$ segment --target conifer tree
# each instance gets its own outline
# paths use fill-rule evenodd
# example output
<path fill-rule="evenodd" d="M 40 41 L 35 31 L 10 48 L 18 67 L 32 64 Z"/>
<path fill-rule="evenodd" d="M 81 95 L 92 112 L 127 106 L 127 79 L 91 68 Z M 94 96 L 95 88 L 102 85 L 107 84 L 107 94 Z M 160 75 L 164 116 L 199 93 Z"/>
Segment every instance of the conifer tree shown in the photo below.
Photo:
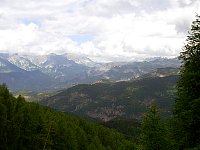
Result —
<path fill-rule="evenodd" d="M 176 134 L 176 138 L 178 145 L 179 149 L 190 148 L 196 147 L 196 146 L 200 144 L 200 109 L 199 111 L 200 105 L 200 15 L 196 15 L 196 20 L 192 22 L 191 31 L 190 31 L 186 41 L 187 42 L 183 48 L 183 50 L 180 54 L 179 58 L 182 62 L 181 70 L 180 74 L 180 78 L 177 85 L 177 96 L 175 104 L 174 116 L 176 124 L 175 131 L 174 129 L 174 134 Z"/>
<path fill-rule="evenodd" d="M 143 120 L 142 121 L 141 140 L 141 149 L 144 150 L 163 150 L 167 149 L 166 143 L 164 126 L 162 124 L 160 119 L 160 115 L 157 106 L 154 104 L 152 104 L 148 111 L 144 116 Z"/>

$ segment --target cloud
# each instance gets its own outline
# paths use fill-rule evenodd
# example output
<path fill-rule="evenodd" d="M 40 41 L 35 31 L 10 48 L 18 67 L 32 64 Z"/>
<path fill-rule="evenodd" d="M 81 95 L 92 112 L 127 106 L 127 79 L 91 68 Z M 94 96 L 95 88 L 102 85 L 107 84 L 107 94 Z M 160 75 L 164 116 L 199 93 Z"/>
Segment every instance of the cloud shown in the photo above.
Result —
<path fill-rule="evenodd" d="M 100 61 L 125 60 L 142 59 L 146 57 L 161 56 L 166 56 L 170 57 L 178 55 L 184 42 L 191 23 L 195 16 L 195 12 L 199 12 L 200 8 L 200 2 L 197 0 L 164 0 L 161 2 L 158 0 L 66 0 L 51 0 L 47 1 L 43 0 L 17 0 L 13 1 L 9 0 L 1 0 L 0 11 L 0 51 L 16 52 L 23 53 L 36 53 L 43 54 L 52 52 L 61 54 L 66 52 L 71 53 L 82 53 L 93 59 Z"/>

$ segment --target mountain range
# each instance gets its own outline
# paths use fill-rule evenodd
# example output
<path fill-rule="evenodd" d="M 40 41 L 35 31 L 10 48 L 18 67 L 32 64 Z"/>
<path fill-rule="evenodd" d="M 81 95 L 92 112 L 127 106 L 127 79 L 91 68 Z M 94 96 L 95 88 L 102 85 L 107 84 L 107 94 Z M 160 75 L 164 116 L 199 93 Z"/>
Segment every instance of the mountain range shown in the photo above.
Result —
<path fill-rule="evenodd" d="M 151 59 L 150 61 L 134 62 L 120 62 L 102 63 L 98 63 L 86 57 L 87 56 L 69 54 L 59 55 L 55 54 L 41 55 L 26 55 L 16 54 L 0 53 L 0 83 L 6 83 L 12 91 L 27 90 L 38 91 L 43 90 L 56 89 L 67 88 L 79 84 L 89 84 L 103 80 L 116 81 L 125 81 L 133 79 L 154 71 L 158 68 L 162 68 L 169 67 L 177 68 L 181 65 L 177 58 L 169 59 L 165 58 L 161 58 Z"/>

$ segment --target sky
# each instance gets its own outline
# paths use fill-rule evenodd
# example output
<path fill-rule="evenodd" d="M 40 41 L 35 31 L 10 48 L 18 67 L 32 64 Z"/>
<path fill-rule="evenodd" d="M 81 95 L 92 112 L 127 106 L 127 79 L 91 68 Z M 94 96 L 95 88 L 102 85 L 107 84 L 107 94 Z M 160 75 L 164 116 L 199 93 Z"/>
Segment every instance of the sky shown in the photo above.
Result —
<path fill-rule="evenodd" d="M 0 52 L 20 53 L 31 54 L 39 54 L 41 55 L 51 53 L 62 54 L 66 53 L 81 54 L 87 56 L 92 59 L 98 61 L 122 61 L 141 60 L 145 58 L 161 56 L 162 57 L 174 57 L 178 56 L 185 42 L 186 37 L 190 29 L 191 23 L 195 18 L 196 13 L 200 13 L 200 0 L 0 0 Z"/>

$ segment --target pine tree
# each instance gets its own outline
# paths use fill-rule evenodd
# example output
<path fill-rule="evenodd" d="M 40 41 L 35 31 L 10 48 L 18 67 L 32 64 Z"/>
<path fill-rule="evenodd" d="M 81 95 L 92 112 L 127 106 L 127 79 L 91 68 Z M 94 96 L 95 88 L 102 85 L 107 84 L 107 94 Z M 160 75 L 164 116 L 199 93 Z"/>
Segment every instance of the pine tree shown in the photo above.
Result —
<path fill-rule="evenodd" d="M 176 121 L 176 126 L 174 132 L 175 135 L 176 133 L 176 139 L 179 144 L 179 148 L 181 149 L 186 148 L 191 148 L 196 146 L 200 144 L 200 110 L 199 112 L 200 104 L 200 16 L 196 15 L 196 20 L 192 22 L 191 31 L 190 31 L 186 41 L 188 43 L 183 47 L 183 51 L 180 54 L 179 58 L 182 62 L 180 77 L 179 81 L 177 85 L 177 96 L 176 100 L 175 105 L 174 117 Z"/>
<path fill-rule="evenodd" d="M 160 115 L 157 106 L 154 104 L 152 104 L 148 111 L 144 116 L 143 120 L 142 121 L 141 140 L 141 149 L 144 150 L 163 150 L 167 149 L 166 143 L 164 126 L 162 124 L 160 119 Z"/>

